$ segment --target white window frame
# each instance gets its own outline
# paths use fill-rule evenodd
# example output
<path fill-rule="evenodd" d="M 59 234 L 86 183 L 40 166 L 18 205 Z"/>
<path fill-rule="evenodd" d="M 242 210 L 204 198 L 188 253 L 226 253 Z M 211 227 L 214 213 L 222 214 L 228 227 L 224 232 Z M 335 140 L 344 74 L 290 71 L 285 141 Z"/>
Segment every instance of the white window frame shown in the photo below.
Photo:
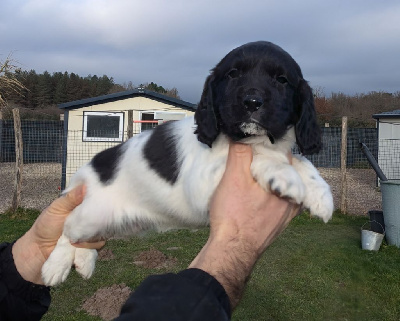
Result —
<path fill-rule="evenodd" d="M 140 111 L 140 120 L 142 120 L 142 114 L 154 114 L 154 121 L 158 121 L 158 125 L 159 125 L 167 121 L 174 120 L 179 120 L 187 117 L 187 113 L 185 112 L 170 111 L 154 110 L 142 110 L 144 111 Z M 183 114 L 183 117 L 176 119 L 163 119 L 162 116 L 163 114 L 174 115 L 178 115 L 182 116 Z M 140 127 L 140 132 L 142 132 L 141 125 Z"/>
<path fill-rule="evenodd" d="M 121 142 L 123 141 L 124 121 L 124 112 L 96 112 L 88 111 L 83 113 L 83 141 L 88 142 Z M 118 116 L 119 118 L 119 131 L 118 138 L 96 137 L 88 137 L 87 134 L 87 117 L 90 116 Z"/>
<path fill-rule="evenodd" d="M 168 111 L 154 111 L 154 116 L 155 120 L 165 120 L 162 117 L 163 114 L 168 115 L 183 115 L 184 117 L 176 119 L 168 119 L 167 117 L 166 121 L 171 120 L 179 120 L 184 118 L 188 115 L 184 112 Z"/>
<path fill-rule="evenodd" d="M 145 111 L 147 110 L 143 110 L 141 111 L 140 112 L 140 120 L 142 120 L 142 114 L 154 114 L 154 120 L 162 120 L 161 115 L 165 114 L 172 115 L 182 115 L 185 116 L 179 119 L 181 119 L 186 117 L 188 113 L 184 112 L 178 112 L 172 111 L 174 112 L 166 111 L 153 110 Z"/>

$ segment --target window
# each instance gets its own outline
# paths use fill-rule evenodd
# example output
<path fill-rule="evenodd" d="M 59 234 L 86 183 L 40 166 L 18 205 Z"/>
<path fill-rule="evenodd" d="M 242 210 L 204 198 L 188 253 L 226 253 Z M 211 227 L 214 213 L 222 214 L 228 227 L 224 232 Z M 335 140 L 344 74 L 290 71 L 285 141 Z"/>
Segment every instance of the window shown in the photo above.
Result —
<path fill-rule="evenodd" d="M 141 121 L 147 121 L 140 124 L 141 126 L 141 131 L 143 131 L 154 128 L 155 127 L 158 125 L 158 121 L 155 121 L 154 114 L 155 113 L 141 113 Z"/>
<path fill-rule="evenodd" d="M 123 120 L 124 112 L 84 112 L 83 129 L 83 141 L 109 141 L 122 142 L 123 138 Z"/>
<path fill-rule="evenodd" d="M 141 131 L 142 131 L 156 127 L 157 125 L 167 121 L 175 120 L 179 120 L 184 118 L 186 117 L 186 113 L 182 112 L 175 112 L 157 111 L 153 111 L 151 112 L 142 112 L 141 115 L 141 121 L 147 121 L 141 123 Z"/>

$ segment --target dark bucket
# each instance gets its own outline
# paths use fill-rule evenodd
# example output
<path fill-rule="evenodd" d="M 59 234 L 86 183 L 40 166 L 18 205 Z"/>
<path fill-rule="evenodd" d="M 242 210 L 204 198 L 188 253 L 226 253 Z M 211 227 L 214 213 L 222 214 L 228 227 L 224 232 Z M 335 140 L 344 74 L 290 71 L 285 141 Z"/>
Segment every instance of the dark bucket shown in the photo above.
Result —
<path fill-rule="evenodd" d="M 383 234 L 385 230 L 385 226 L 383 212 L 384 211 L 372 210 L 368 212 L 370 221 L 371 223 L 371 230 L 374 232 Z"/>

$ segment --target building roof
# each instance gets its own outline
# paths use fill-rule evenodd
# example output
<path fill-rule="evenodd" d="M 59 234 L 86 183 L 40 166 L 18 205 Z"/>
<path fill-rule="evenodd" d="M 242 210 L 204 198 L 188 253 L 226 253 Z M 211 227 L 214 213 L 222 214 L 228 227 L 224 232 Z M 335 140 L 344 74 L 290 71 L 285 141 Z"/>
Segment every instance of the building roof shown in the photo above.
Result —
<path fill-rule="evenodd" d="M 93 105 L 97 104 L 101 104 L 114 101 L 140 96 L 145 97 L 168 104 L 180 107 L 184 109 L 188 109 L 192 111 L 196 109 L 197 105 L 178 99 L 174 98 L 151 91 L 138 88 L 140 89 L 136 89 L 115 93 L 101 96 L 68 102 L 57 105 L 61 109 L 76 109 Z"/>
<path fill-rule="evenodd" d="M 374 114 L 372 117 L 375 119 L 386 118 L 400 118 L 400 109 L 391 111 L 385 112 L 383 112 L 378 114 Z"/>

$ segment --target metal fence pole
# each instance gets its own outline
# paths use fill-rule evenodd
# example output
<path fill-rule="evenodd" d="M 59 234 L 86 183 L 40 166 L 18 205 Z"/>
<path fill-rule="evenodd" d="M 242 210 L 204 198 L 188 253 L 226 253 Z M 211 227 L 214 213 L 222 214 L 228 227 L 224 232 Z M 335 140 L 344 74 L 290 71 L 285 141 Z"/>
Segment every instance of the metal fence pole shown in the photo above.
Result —
<path fill-rule="evenodd" d="M 342 213 L 346 213 L 347 211 L 347 198 L 346 200 L 347 190 L 346 172 L 347 168 L 347 117 L 345 116 L 343 117 L 342 118 L 342 125 L 341 146 L 341 184 L 340 205 L 340 209 Z"/>
<path fill-rule="evenodd" d="M 3 139 L 2 134 L 3 136 L 3 123 L 2 116 L 2 112 L 0 109 L 0 162 L 4 161 L 3 160 L 3 150 L 2 145 Z"/>

